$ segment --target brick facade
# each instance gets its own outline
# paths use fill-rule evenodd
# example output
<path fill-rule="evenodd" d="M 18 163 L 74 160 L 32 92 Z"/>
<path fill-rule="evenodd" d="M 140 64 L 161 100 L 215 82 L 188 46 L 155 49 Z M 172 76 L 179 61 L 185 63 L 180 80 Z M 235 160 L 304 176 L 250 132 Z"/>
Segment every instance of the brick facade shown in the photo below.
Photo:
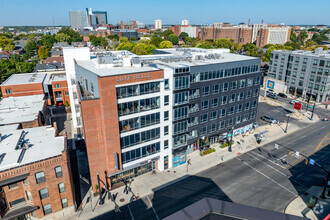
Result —
<path fill-rule="evenodd" d="M 61 92 L 62 100 L 63 100 L 63 104 L 67 103 L 65 102 L 67 101 L 70 105 L 70 100 L 69 96 L 68 89 L 67 81 L 65 80 L 61 81 L 52 81 L 52 87 L 54 100 L 54 104 L 56 104 L 59 102 L 56 99 L 55 92 Z M 60 86 L 60 88 L 56 88 L 55 84 L 59 84 Z M 67 91 L 67 96 L 66 94 Z"/>
<path fill-rule="evenodd" d="M 199 33 L 199 37 L 203 40 L 206 40 L 210 39 L 214 41 L 220 38 L 233 40 L 233 42 L 241 44 L 251 43 L 252 41 L 252 28 L 250 27 L 224 27 L 220 28 L 210 27 L 203 27 Z"/>
<path fill-rule="evenodd" d="M 28 83 L 30 84 L 25 84 L 1 86 L 1 92 L 4 98 L 9 97 L 29 96 L 32 95 L 39 95 L 44 94 L 43 87 L 42 83 Z M 12 93 L 8 94 L 6 92 L 7 89 L 11 89 L 12 91 Z"/>
<path fill-rule="evenodd" d="M 8 185 L 2 187 L 3 191 L 0 195 L 0 199 L 5 198 L 8 208 L 4 212 L 0 213 L 0 219 L 7 213 L 10 208 L 9 203 L 21 198 L 25 198 L 26 203 L 29 203 L 39 207 L 39 209 L 35 211 L 35 217 L 40 218 L 44 216 L 42 206 L 44 205 L 51 204 L 52 213 L 58 212 L 63 210 L 62 206 L 61 199 L 67 198 L 68 207 L 74 206 L 73 193 L 73 183 L 71 174 L 71 170 L 68 151 L 63 151 L 62 155 L 27 165 L 0 172 L 0 180 L 3 180 L 28 173 L 27 182 L 21 181 L 17 182 L 18 187 L 10 190 Z M 35 174 L 42 171 L 44 172 L 46 181 L 41 183 L 37 184 Z M 43 189 L 48 188 L 49 197 L 42 200 L 40 199 L 39 190 Z M 61 166 L 63 175 L 60 177 L 56 177 L 55 167 Z M 58 183 L 64 183 L 65 188 L 65 192 L 59 193 Z M 32 201 L 28 200 L 26 192 L 30 192 L 32 196 Z"/>
<path fill-rule="evenodd" d="M 156 79 L 162 79 L 164 74 L 162 70 L 157 71 L 151 71 L 150 78 L 142 79 L 134 79 L 134 75 L 143 74 L 145 73 L 136 73 L 98 78 L 99 95 L 100 99 L 88 100 L 82 100 L 81 104 L 84 132 L 87 149 L 92 185 L 94 190 L 97 183 L 97 178 L 96 173 L 99 172 L 100 176 L 104 182 L 106 181 L 105 176 L 105 171 L 109 174 L 117 172 L 122 169 L 121 156 L 120 138 L 117 103 L 116 89 L 116 85 L 138 82 L 148 81 Z M 118 153 L 119 170 L 115 169 L 115 158 L 114 153 Z M 126 80 L 118 82 L 117 77 L 124 77 L 131 75 L 131 81 Z"/>

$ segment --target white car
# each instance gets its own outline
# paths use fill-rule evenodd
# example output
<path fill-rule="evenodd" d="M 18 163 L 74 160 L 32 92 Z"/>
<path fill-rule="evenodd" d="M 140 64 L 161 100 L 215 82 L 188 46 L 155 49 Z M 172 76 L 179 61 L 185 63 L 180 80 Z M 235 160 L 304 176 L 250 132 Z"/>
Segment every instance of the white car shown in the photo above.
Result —
<path fill-rule="evenodd" d="M 269 94 L 271 94 L 276 95 L 275 91 L 272 89 L 268 89 L 266 92 Z"/>
<path fill-rule="evenodd" d="M 290 104 L 294 105 L 296 102 L 301 103 L 297 100 L 293 100 L 289 102 L 291 103 Z"/>

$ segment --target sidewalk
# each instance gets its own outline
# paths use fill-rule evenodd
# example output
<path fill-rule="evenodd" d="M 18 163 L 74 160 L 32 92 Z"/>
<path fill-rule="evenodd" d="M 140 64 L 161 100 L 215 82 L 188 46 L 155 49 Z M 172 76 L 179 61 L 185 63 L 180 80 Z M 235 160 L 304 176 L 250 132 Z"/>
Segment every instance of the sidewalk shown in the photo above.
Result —
<path fill-rule="evenodd" d="M 277 139 L 279 139 L 301 128 L 299 126 L 289 123 L 288 133 L 284 133 L 284 125 L 267 125 L 256 128 L 253 134 L 248 134 L 245 138 L 241 135 L 235 136 L 233 139 L 235 142 L 232 148 L 232 152 L 228 152 L 228 148 L 221 149 L 217 143 L 211 146 L 216 149 L 216 152 L 201 157 L 198 150 L 186 156 L 188 161 L 189 158 L 192 161 L 188 168 L 186 164 L 160 172 L 145 174 L 134 178 L 134 180 L 131 185 L 131 189 L 132 191 L 127 194 L 123 193 L 124 187 L 117 188 L 111 191 L 112 195 L 118 193 L 115 201 L 120 206 L 128 204 L 132 198 L 132 192 L 137 196 L 141 198 L 153 193 L 158 190 L 188 177 L 191 175 L 195 175 L 212 167 L 234 158 L 239 155 L 271 142 Z M 106 197 L 104 205 L 98 205 L 98 197 L 93 197 L 92 202 L 93 212 L 91 209 L 90 200 L 88 193 L 82 204 L 82 210 L 77 212 L 75 216 L 66 217 L 69 219 L 75 218 L 84 219 L 90 219 L 97 216 L 115 209 L 115 204 Z M 266 130 L 268 130 L 267 138 L 260 143 L 262 144 L 257 144 L 254 134 Z M 318 121 L 318 117 L 314 117 L 314 121 L 311 121 L 305 117 L 301 120 L 311 123 Z M 241 146 L 236 144 L 236 140 L 241 142 Z"/>
<path fill-rule="evenodd" d="M 299 196 L 290 203 L 289 204 L 286 208 L 285 213 L 288 214 L 309 218 L 313 220 L 324 219 L 330 212 L 330 196 L 326 196 L 326 199 L 321 199 L 320 197 L 321 193 L 322 195 L 323 187 L 313 186 L 312 187 L 308 189 L 305 193 Z M 318 200 L 314 208 L 310 209 L 308 206 L 310 199 L 313 195 L 314 196 L 318 198 Z"/>

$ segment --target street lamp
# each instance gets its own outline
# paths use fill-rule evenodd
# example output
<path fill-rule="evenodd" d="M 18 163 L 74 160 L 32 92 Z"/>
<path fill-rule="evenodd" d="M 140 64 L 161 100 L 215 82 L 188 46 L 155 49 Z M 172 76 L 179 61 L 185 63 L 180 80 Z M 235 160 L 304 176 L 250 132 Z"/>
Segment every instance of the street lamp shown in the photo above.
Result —
<path fill-rule="evenodd" d="M 232 142 L 234 133 L 235 125 L 239 124 L 237 123 L 233 125 L 231 129 L 231 137 L 230 144 L 228 150 L 230 152 L 232 152 Z"/>

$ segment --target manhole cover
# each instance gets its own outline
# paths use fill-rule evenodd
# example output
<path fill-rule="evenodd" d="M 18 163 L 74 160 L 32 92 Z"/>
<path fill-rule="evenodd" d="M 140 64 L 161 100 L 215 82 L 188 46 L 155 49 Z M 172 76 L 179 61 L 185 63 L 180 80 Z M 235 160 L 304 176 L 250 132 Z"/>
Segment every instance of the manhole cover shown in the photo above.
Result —
<path fill-rule="evenodd" d="M 121 197 L 120 202 L 124 202 L 125 200 L 126 199 L 122 198 Z"/>

